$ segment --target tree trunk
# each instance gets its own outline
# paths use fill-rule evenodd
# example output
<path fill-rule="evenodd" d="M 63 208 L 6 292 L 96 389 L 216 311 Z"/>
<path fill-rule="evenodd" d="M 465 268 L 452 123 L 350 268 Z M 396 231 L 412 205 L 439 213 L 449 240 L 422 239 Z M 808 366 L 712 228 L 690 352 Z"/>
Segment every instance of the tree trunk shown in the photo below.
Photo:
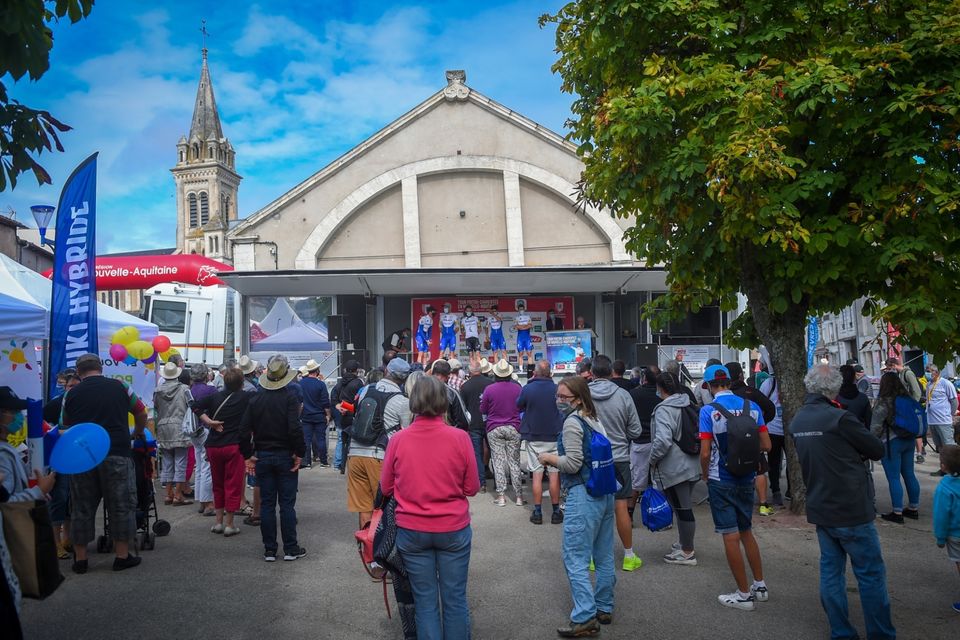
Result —
<path fill-rule="evenodd" d="M 791 304 L 785 313 L 773 313 L 769 303 L 769 288 L 764 278 L 763 269 L 757 265 L 754 256 L 755 247 L 743 246 L 739 253 L 741 287 L 748 300 L 757 334 L 770 353 L 774 373 L 778 381 L 778 392 L 783 411 L 784 434 L 789 434 L 789 424 L 803 403 L 806 394 L 803 381 L 807 368 L 806 342 L 805 335 L 809 303 L 805 297 L 799 304 Z M 785 437 L 785 446 L 787 461 L 787 471 L 791 497 L 791 512 L 798 514 L 805 512 L 805 487 L 792 437 Z"/>
<path fill-rule="evenodd" d="M 804 333 L 806 325 L 806 314 L 802 311 L 798 312 L 796 317 L 770 314 L 766 309 L 760 310 L 751 306 L 758 334 L 769 351 L 777 380 L 779 396 L 783 411 L 784 434 L 789 434 L 789 425 L 796 413 L 802 405 L 806 394 L 803 379 L 806 373 L 806 343 Z M 805 487 L 792 437 L 785 437 L 785 446 L 787 461 L 787 471 L 791 497 L 791 511 L 798 514 L 803 513 L 805 509 Z M 758 315 L 766 315 L 763 321 L 759 319 Z"/>

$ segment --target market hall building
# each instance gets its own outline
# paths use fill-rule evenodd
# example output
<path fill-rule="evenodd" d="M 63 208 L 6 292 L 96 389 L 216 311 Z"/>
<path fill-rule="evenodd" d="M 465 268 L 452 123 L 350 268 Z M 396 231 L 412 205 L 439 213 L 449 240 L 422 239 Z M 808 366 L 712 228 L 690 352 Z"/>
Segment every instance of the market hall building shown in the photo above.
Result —
<path fill-rule="evenodd" d="M 384 340 L 395 330 L 415 327 L 424 307 L 449 301 L 458 314 L 468 302 L 483 316 L 489 304 L 498 303 L 509 324 L 517 300 L 524 300 L 533 318 L 537 356 L 550 308 L 566 330 L 581 316 L 596 333 L 592 350 L 616 356 L 631 365 L 650 362 L 649 343 L 661 346 L 657 358 L 661 362 L 683 348 L 695 374 L 697 362 L 708 357 L 735 357 L 720 348 L 725 316 L 711 306 L 655 334 L 641 317 L 640 305 L 665 289 L 663 269 L 645 267 L 626 248 L 622 233 L 634 223 L 591 207 L 577 208 L 575 189 L 583 167 L 572 142 L 470 88 L 463 71 L 447 71 L 446 85 L 419 105 L 254 214 L 231 225 L 225 239 L 235 270 L 220 276 L 243 296 L 242 325 L 250 327 L 243 350 L 305 352 L 321 349 L 319 337 L 361 350 L 368 365 L 378 362 Z M 345 327 L 326 326 L 330 315 L 342 316 Z"/>

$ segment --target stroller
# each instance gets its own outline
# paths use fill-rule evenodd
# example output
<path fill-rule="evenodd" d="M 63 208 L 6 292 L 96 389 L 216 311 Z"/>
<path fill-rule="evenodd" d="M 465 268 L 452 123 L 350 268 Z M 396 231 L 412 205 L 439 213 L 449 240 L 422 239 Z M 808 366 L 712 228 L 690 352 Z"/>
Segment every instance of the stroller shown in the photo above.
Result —
<path fill-rule="evenodd" d="M 153 481 L 156 452 L 156 441 L 148 431 L 144 440 L 133 440 L 132 454 L 136 484 L 137 504 L 135 515 L 136 523 L 136 531 L 134 543 L 137 550 L 153 550 L 155 546 L 155 538 L 168 535 L 171 528 L 169 521 L 159 519 L 155 496 Z M 97 550 L 102 553 L 111 552 L 114 543 L 109 533 L 108 511 L 104 509 L 104 532 L 97 540 Z"/>

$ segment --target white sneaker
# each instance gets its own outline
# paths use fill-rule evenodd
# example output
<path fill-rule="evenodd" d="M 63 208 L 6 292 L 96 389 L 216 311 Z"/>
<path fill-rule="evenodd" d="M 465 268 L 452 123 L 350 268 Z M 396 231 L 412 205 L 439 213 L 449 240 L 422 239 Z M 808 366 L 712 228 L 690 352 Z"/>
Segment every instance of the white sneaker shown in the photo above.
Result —
<path fill-rule="evenodd" d="M 516 506 L 523 507 L 525 503 L 525 502 L 522 497 L 523 496 L 517 496 L 516 501 Z"/>
<path fill-rule="evenodd" d="M 498 494 L 494 500 L 494 505 L 500 507 L 505 507 L 506 503 L 505 496 L 501 494 Z"/>
<path fill-rule="evenodd" d="M 722 594 L 718 596 L 718 600 L 723 606 L 748 611 L 752 611 L 756 608 L 754 596 L 750 595 L 743 599 L 737 591 L 727 594 Z"/>
<path fill-rule="evenodd" d="M 692 552 L 688 555 L 681 550 L 676 550 L 664 557 L 664 561 L 669 564 L 692 566 L 696 566 L 698 563 L 694 552 Z"/>
<path fill-rule="evenodd" d="M 221 523 L 219 524 L 214 524 L 210 529 L 212 533 L 217 534 L 223 534 L 225 530 L 225 526 Z"/>
<path fill-rule="evenodd" d="M 758 587 L 752 584 L 749 591 L 756 601 L 761 602 L 766 602 L 769 598 L 769 594 L 766 586 Z"/>

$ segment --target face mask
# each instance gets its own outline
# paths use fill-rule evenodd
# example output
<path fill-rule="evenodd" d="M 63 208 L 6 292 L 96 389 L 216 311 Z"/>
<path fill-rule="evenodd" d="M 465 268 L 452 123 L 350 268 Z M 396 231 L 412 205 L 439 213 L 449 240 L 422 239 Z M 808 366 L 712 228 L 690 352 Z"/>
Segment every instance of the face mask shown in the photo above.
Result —
<path fill-rule="evenodd" d="M 17 412 L 14 417 L 11 423 L 7 426 L 7 430 L 12 434 L 17 433 L 23 428 L 24 424 L 24 416 L 22 412 Z"/>
<path fill-rule="evenodd" d="M 557 401 L 556 404 L 558 410 L 565 416 L 573 412 L 575 408 L 570 402 L 562 401 Z"/>
<path fill-rule="evenodd" d="M 926 372 L 925 376 L 928 381 L 932 381 L 934 377 L 934 374 L 930 372 Z"/>
<path fill-rule="evenodd" d="M 468 317 L 469 317 L 473 315 L 472 311 L 468 311 L 464 314 Z"/>
<path fill-rule="evenodd" d="M 450 311 L 450 307 L 444 307 L 444 313 L 449 313 Z"/>
<path fill-rule="evenodd" d="M 551 313 L 549 313 L 548 316 L 551 320 L 552 319 L 555 317 L 555 314 Z"/>

